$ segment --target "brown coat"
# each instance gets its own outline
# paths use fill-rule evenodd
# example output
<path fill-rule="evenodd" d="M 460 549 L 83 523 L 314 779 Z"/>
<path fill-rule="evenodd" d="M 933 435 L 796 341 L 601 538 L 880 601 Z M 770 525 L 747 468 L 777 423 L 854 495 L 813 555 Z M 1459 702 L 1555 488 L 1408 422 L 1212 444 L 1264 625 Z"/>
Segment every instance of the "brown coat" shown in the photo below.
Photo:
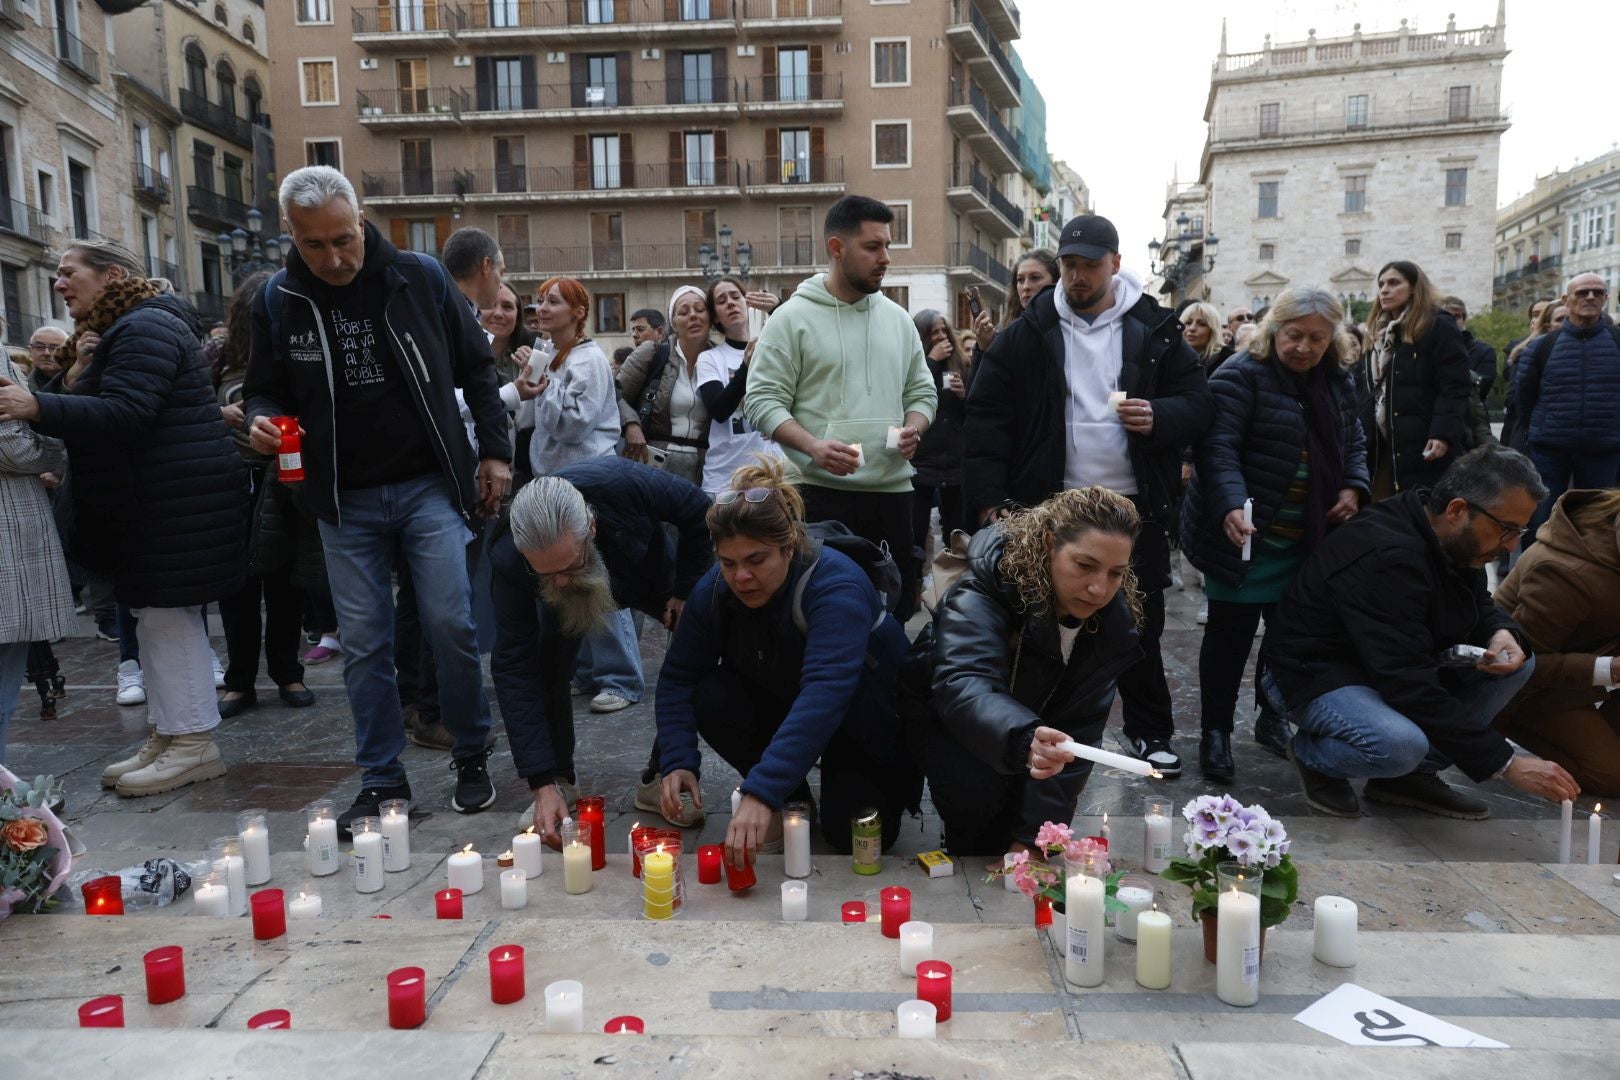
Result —
<path fill-rule="evenodd" d="M 1495 593 L 1494 600 L 1518 621 L 1537 656 L 1534 674 L 1514 704 L 1533 705 L 1538 713 L 1587 706 L 1605 699 L 1605 689 L 1594 685 L 1594 665 L 1598 657 L 1620 655 L 1620 555 L 1614 521 L 1605 521 L 1577 530 L 1569 512 L 1601 493 L 1576 490 L 1559 498 L 1547 523 L 1538 531 L 1536 543 L 1527 551 Z"/>

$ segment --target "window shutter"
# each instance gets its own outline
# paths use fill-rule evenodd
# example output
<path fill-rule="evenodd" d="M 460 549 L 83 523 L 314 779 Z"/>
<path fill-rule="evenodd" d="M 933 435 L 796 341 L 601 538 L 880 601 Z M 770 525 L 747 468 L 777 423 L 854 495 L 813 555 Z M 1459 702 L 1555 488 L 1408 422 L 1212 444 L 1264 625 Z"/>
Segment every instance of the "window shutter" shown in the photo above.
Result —
<path fill-rule="evenodd" d="M 726 102 L 732 100 L 729 90 L 728 65 L 728 51 L 724 49 L 717 49 L 710 51 L 713 76 L 712 91 L 712 100 L 718 102 Z"/>
<path fill-rule="evenodd" d="M 403 250 L 408 247 L 407 223 L 404 219 L 394 218 L 389 221 L 390 231 L 390 238 L 395 247 Z"/>
<path fill-rule="evenodd" d="M 378 28 L 380 32 L 391 32 L 393 28 L 393 14 L 392 7 L 388 0 L 379 0 L 376 5 L 378 16 Z"/>
<path fill-rule="evenodd" d="M 489 57 L 478 57 L 475 62 L 476 106 L 478 110 L 488 110 L 492 108 L 493 90 L 494 79 L 493 74 L 493 60 Z"/>
<path fill-rule="evenodd" d="M 527 54 L 521 57 L 520 69 L 522 81 L 522 101 L 524 109 L 533 110 L 538 108 L 538 86 L 535 63 L 536 57 L 532 54 Z"/>
<path fill-rule="evenodd" d="M 620 132 L 620 170 L 623 188 L 636 188 L 634 156 L 633 151 L 632 136 L 630 132 Z M 615 5 L 615 11 L 621 10 L 625 5 Z"/>
<path fill-rule="evenodd" d="M 665 90 L 664 103 L 672 105 L 685 103 L 683 56 L 678 50 L 665 49 Z"/>
<path fill-rule="evenodd" d="M 815 183 L 828 182 L 828 173 L 826 155 L 825 128 L 819 126 L 811 128 L 810 151 L 810 182 Z"/>
<path fill-rule="evenodd" d="M 452 218 L 448 216 L 437 216 L 434 220 L 435 230 L 434 243 L 435 249 L 441 249 L 446 241 L 453 231 L 453 225 Z"/>
<path fill-rule="evenodd" d="M 584 23 L 584 0 L 567 0 L 568 22 L 570 26 L 576 26 Z"/>
<path fill-rule="evenodd" d="M 809 63 L 808 67 L 810 96 L 812 100 L 823 100 L 824 68 L 823 45 L 818 44 L 809 46 Z"/>
<path fill-rule="evenodd" d="M 774 46 L 765 46 L 762 50 L 762 88 L 761 100 L 768 101 L 775 101 L 778 97 L 778 48 Z"/>
<path fill-rule="evenodd" d="M 615 79 L 617 86 L 618 104 L 622 106 L 628 106 L 636 104 L 635 95 L 635 83 L 630 77 L 632 71 L 631 54 L 627 51 L 615 53 Z"/>
<path fill-rule="evenodd" d="M 684 186 L 685 181 L 684 166 L 684 131 L 673 130 L 668 133 L 669 137 L 669 169 L 668 186 Z"/>
<path fill-rule="evenodd" d="M 723 186 L 727 185 L 729 181 L 728 175 L 729 169 L 728 131 L 721 129 L 713 132 L 715 164 L 715 179 L 717 184 Z"/>
<path fill-rule="evenodd" d="M 760 182 L 770 184 L 777 184 L 781 182 L 782 173 L 780 155 L 781 150 L 780 131 L 776 128 L 767 128 L 765 132 L 765 175 Z"/>
<path fill-rule="evenodd" d="M 570 68 L 569 73 L 571 93 L 571 106 L 576 109 L 585 107 L 585 90 L 588 78 L 587 57 L 579 53 L 572 53 L 569 57 Z"/>
<path fill-rule="evenodd" d="M 585 134 L 575 134 L 574 139 L 574 186 L 576 190 L 585 190 L 590 188 L 590 155 L 589 136 Z"/>
<path fill-rule="evenodd" d="M 664 20 L 667 22 L 673 22 L 678 21 L 680 17 L 678 0 L 664 0 Z"/>

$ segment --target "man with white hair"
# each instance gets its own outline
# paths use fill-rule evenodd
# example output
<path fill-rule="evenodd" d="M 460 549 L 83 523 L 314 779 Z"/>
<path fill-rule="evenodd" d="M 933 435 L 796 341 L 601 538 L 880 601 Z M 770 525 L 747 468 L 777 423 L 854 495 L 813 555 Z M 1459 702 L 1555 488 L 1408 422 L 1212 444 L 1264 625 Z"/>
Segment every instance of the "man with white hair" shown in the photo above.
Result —
<path fill-rule="evenodd" d="M 358 817 L 379 816 L 381 801 L 412 798 L 403 763 L 404 732 L 394 670 L 392 569 L 394 552 L 401 552 L 414 580 L 424 634 L 432 641 L 457 781 L 450 808 L 467 814 L 489 807 L 496 797 L 486 767 L 490 712 L 482 687 L 465 551 L 474 515 L 494 516 L 509 485 L 511 446 L 487 339 L 444 267 L 430 256 L 395 248 L 362 215 L 352 184 L 334 168 L 313 165 L 288 174 L 280 189 L 281 210 L 295 245 L 285 268 L 270 279 L 255 301 L 245 392 L 252 447 L 262 453 L 277 453 L 281 436 L 271 417 L 296 417 L 303 439 L 304 495 L 319 524 L 346 659 L 345 682 L 355 726 L 362 791 L 338 820 L 341 833 Z M 474 420 L 478 462 L 461 421 L 455 391 L 461 389 Z"/>

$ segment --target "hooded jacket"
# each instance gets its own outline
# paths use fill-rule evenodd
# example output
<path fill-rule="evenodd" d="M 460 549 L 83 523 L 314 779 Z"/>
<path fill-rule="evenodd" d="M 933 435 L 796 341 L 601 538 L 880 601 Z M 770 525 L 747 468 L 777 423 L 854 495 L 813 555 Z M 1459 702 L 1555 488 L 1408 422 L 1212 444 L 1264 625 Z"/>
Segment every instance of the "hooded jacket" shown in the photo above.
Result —
<path fill-rule="evenodd" d="M 905 310 L 881 294 L 864 295 L 856 304 L 846 304 L 827 291 L 824 273 L 802 282 L 792 297 L 773 312 L 758 340 L 750 367 L 744 411 L 754 427 L 769 438 L 788 420 L 795 420 L 814 437 L 861 445 L 866 463 L 849 476 L 834 476 L 813 465 L 804 454 L 783 444 L 784 450 L 810 484 L 852 492 L 911 492 L 913 467 L 897 450 L 885 449 L 888 428 L 901 425 L 907 412 L 918 412 L 933 421 L 938 397 L 914 323 Z"/>

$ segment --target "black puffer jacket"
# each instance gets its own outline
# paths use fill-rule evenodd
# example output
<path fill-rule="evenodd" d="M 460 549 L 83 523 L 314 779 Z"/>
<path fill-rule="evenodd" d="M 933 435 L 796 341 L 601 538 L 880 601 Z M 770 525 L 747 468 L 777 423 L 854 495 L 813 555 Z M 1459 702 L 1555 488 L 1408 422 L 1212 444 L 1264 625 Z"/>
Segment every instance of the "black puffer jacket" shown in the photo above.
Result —
<path fill-rule="evenodd" d="M 113 323 L 101 337 L 92 361 L 69 394 L 40 394 L 40 431 L 64 438 L 69 450 L 76 529 L 70 557 L 87 568 L 112 576 L 118 601 L 132 608 L 193 606 L 216 600 L 241 588 L 245 572 L 245 532 L 241 526 L 249 511 L 246 469 L 231 440 L 201 350 L 195 313 L 183 300 L 170 294 L 143 301 Z"/>
<path fill-rule="evenodd" d="M 916 482 L 931 487 L 955 487 L 962 483 L 966 412 L 964 399 L 945 387 L 944 379 L 949 369 L 949 363 L 928 358 L 926 362 L 938 396 L 938 405 L 934 420 L 921 438 L 912 462 L 917 471 Z M 963 380 L 970 386 L 972 375 L 971 367 Z"/>
<path fill-rule="evenodd" d="M 1257 360 L 1244 351 L 1222 365 L 1208 383 L 1215 400 L 1215 419 L 1198 449 L 1196 481 L 1188 487 L 1181 523 L 1182 550 L 1195 567 L 1237 588 L 1250 568 L 1224 533 L 1224 519 L 1248 498 L 1254 499 L 1253 523 L 1262 536 L 1279 512 L 1296 473 L 1307 437 L 1303 400 L 1306 379 L 1275 362 Z M 1343 485 L 1371 496 L 1357 394 L 1350 373 L 1340 371 L 1331 386 L 1338 408 L 1336 416 Z"/>
<path fill-rule="evenodd" d="M 1368 434 L 1368 473 L 1377 474 L 1384 455 L 1393 455 L 1393 478 L 1396 491 L 1433 486 L 1453 461 L 1466 453 L 1470 442 L 1469 405 L 1474 393 L 1472 371 L 1462 335 L 1449 313 L 1437 311 L 1430 329 L 1415 343 L 1402 341 L 1396 345 L 1386 383 L 1392 440 L 1382 437 L 1376 424 L 1376 399 L 1379 388 L 1373 384 L 1375 366 L 1371 353 L 1358 368 L 1358 388 L 1363 397 L 1362 424 Z M 1422 453 L 1430 438 L 1446 441 L 1449 453 L 1434 461 L 1423 461 Z"/>

